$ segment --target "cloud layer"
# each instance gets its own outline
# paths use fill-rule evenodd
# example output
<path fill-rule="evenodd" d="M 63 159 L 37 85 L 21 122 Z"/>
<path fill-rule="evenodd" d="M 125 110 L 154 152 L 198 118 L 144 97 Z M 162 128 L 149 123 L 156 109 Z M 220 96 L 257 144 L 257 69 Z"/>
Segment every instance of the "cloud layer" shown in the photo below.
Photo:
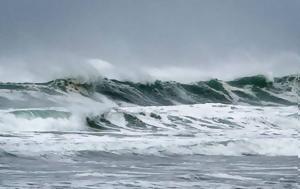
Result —
<path fill-rule="evenodd" d="M 228 79 L 239 76 L 262 73 L 276 76 L 300 72 L 300 27 L 298 23 L 300 19 L 300 2 L 296 0 L 250 1 L 241 1 L 227 0 L 223 1 L 209 0 L 200 1 L 196 0 L 183 1 L 179 0 L 151 1 L 143 0 L 139 1 L 133 0 L 91 0 L 87 2 L 76 0 L 72 1 L 64 0 L 21 1 L 13 0 L 2 0 L 0 4 L 0 81 L 42 81 L 60 77 L 66 77 L 80 75 L 99 75 L 117 78 L 135 80 L 168 79 L 184 81 L 190 81 L 214 77 Z"/>

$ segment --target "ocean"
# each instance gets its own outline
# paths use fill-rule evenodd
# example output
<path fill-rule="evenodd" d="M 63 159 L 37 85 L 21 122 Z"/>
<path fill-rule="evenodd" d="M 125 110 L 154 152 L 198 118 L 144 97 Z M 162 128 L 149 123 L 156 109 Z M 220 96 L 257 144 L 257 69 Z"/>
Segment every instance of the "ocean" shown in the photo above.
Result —
<path fill-rule="evenodd" d="M 222 189 L 261 188 L 299 188 L 299 179 L 300 131 L 299 96 L 300 80 L 294 75 L 271 79 L 260 76 L 245 77 L 230 81 L 213 80 L 196 82 L 187 84 L 170 81 L 158 81 L 146 83 L 139 83 L 101 78 L 95 81 L 85 81 L 78 79 L 59 79 L 44 83 L 0 83 L 0 188 L 143 188 L 218 188 Z"/>

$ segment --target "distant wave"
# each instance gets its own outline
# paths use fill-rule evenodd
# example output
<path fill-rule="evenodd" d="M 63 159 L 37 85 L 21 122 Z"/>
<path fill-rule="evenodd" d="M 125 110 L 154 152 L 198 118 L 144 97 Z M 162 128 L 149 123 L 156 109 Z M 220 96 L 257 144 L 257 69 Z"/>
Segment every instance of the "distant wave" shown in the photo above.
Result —
<path fill-rule="evenodd" d="M 103 79 L 98 81 L 88 82 L 81 82 L 75 79 L 59 79 L 44 83 L 0 83 L 0 90 L 10 91 L 11 95 L 14 91 L 22 92 L 23 98 L 28 98 L 30 102 L 42 105 L 46 100 L 32 96 L 31 92 L 42 93 L 49 95 L 63 95 L 66 93 L 77 93 L 83 96 L 92 98 L 97 94 L 103 95 L 119 104 L 126 103 L 145 106 L 154 105 L 194 104 L 199 103 L 214 103 L 237 104 L 262 105 L 295 105 L 300 95 L 298 90 L 300 81 L 294 74 L 286 77 L 276 78 L 272 81 L 261 75 L 241 78 L 231 81 L 223 81 L 215 79 L 207 81 L 203 81 L 187 84 L 171 81 L 157 81 L 150 83 L 137 83 L 126 81 L 122 81 L 107 79 Z M 27 105 L 20 100 L 18 104 L 9 101 L 15 101 L 12 96 L 8 98 L 0 94 L 0 108 L 14 104 L 21 106 Z"/>

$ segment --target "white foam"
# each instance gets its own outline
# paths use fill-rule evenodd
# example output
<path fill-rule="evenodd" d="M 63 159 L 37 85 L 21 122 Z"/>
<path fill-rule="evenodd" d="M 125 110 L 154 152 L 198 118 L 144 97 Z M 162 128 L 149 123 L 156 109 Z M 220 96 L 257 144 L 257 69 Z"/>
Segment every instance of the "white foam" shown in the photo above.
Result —
<path fill-rule="evenodd" d="M 293 106 L 289 107 L 263 107 L 214 104 L 183 105 L 155 107 L 131 107 L 115 108 L 105 114 L 105 118 L 122 129 L 120 133 L 109 134 L 109 130 L 101 135 L 94 133 L 88 133 L 85 131 L 84 121 L 86 109 L 80 109 L 80 104 L 76 104 L 76 96 L 74 96 L 75 100 L 73 105 L 67 108 L 73 110 L 71 118 L 47 118 L 25 119 L 16 117 L 1 111 L 0 116 L 1 120 L 0 127 L 2 132 L 10 131 L 14 133 L 17 132 L 19 137 L 0 137 L 0 141 L 2 148 L 11 152 L 30 155 L 53 154 L 72 154 L 82 151 L 100 151 L 121 154 L 128 153 L 160 155 L 179 154 L 234 155 L 238 156 L 248 154 L 254 155 L 285 156 L 300 156 L 299 123 L 299 119 L 289 116 L 297 111 L 297 107 Z M 126 127 L 128 123 L 124 118 L 123 112 L 135 116 L 146 124 L 156 126 L 158 130 L 147 130 L 135 129 Z M 76 131 L 76 133 L 60 134 L 59 136 L 50 133 L 38 134 L 29 132 L 25 133 L 20 131 L 54 131 Z M 97 104 L 92 103 L 89 105 L 94 105 L 95 109 L 87 107 L 93 114 L 98 115 L 102 113 L 103 109 L 98 109 Z M 158 114 L 160 118 L 151 117 L 151 113 Z M 170 115 L 178 119 L 170 120 Z"/>
<path fill-rule="evenodd" d="M 101 114 L 106 111 L 112 107 L 117 105 L 103 96 L 104 95 L 96 94 L 91 98 L 85 97 L 77 93 L 69 93 L 61 95 L 48 95 L 31 91 L 30 94 L 32 96 L 38 95 L 39 100 L 44 98 L 50 101 L 57 103 L 59 107 L 36 108 L 20 109 L 12 109 L 4 110 L 0 111 L 0 131 L 4 132 L 8 131 L 12 132 L 33 131 L 75 131 L 86 130 L 85 119 L 89 116 L 97 115 Z M 69 117 L 60 118 L 54 117 L 46 117 L 48 118 L 37 117 L 34 119 L 28 119 L 23 117 L 19 117 L 9 113 L 11 112 L 20 110 L 25 111 L 36 110 L 40 110 L 44 111 L 51 110 L 55 110 L 59 111 L 63 110 L 70 113 L 72 115 Z"/>
<path fill-rule="evenodd" d="M 222 173 L 216 173 L 214 174 L 206 174 L 209 176 L 220 178 L 230 179 L 239 180 L 260 180 L 258 179 L 253 178 L 238 176 L 240 175 L 233 175 Z"/>

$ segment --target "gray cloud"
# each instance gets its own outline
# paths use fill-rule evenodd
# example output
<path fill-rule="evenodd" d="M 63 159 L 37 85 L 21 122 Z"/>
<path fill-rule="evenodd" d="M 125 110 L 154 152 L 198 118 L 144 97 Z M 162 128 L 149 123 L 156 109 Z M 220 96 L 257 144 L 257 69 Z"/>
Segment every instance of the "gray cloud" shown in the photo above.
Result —
<path fill-rule="evenodd" d="M 114 0 L 29 0 L 25 1 L 11 0 L 1 0 L 0 7 L 0 80 L 16 78 L 20 80 L 46 80 L 55 77 L 60 77 L 68 72 L 82 74 L 84 70 L 94 70 L 86 62 L 90 59 L 102 59 L 113 64 L 114 69 L 108 71 L 116 71 L 122 75 L 126 72 L 130 75 L 139 73 L 153 77 L 175 79 L 174 71 L 180 80 L 195 80 L 207 77 L 229 78 L 247 74 L 262 73 L 277 75 L 300 72 L 299 54 L 300 50 L 300 15 L 299 11 L 300 1 L 296 0 L 237 1 L 233 0 L 185 0 L 126 0 L 122 1 Z M 45 67 L 48 74 L 45 74 Z"/>

